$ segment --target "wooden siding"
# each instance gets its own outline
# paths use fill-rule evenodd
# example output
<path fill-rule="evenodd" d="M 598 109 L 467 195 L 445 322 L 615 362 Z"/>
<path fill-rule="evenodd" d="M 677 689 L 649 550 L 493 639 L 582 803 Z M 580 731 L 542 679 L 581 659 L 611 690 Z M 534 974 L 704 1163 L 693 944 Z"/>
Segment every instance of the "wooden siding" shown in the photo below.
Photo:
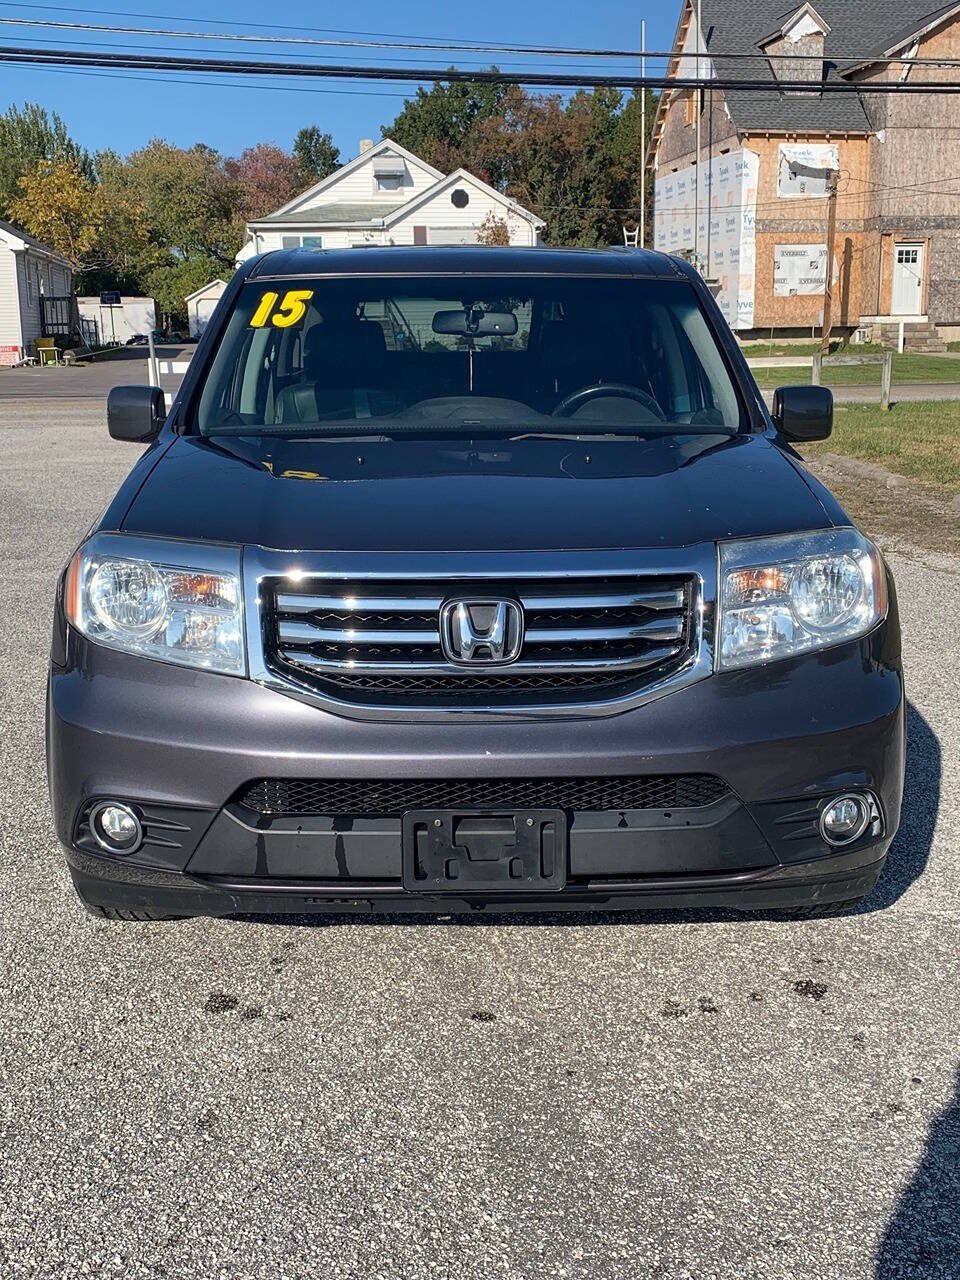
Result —
<path fill-rule="evenodd" d="M 960 98 L 955 94 L 873 96 L 865 98 L 866 109 L 878 133 L 870 142 L 871 193 L 865 213 L 871 234 L 871 285 L 863 306 L 866 314 L 888 314 L 894 241 L 928 242 L 925 262 L 926 308 L 932 322 L 939 324 L 960 324 L 960 199 L 957 181 L 957 157 L 960 153 Z M 920 41 L 917 57 L 960 59 L 960 19 L 954 19 Z M 910 82 L 954 80 L 956 67 L 913 67 L 909 73 Z M 900 69 L 894 65 L 868 69 L 860 78 L 878 81 L 899 79 Z"/>

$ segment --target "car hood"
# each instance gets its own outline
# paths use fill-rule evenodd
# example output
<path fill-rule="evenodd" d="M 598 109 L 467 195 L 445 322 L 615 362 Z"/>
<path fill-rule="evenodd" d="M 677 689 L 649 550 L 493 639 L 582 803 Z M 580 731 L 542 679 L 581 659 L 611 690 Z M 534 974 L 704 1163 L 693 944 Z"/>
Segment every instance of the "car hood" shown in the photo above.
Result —
<path fill-rule="evenodd" d="M 826 527 L 832 521 L 797 467 L 765 436 L 712 436 L 590 441 L 531 438 L 509 441 L 380 440 L 326 441 L 255 437 L 179 438 L 164 452 L 135 496 L 122 523 L 123 532 L 298 550 L 419 551 L 649 548 L 687 545 L 732 536 L 752 536 Z"/>

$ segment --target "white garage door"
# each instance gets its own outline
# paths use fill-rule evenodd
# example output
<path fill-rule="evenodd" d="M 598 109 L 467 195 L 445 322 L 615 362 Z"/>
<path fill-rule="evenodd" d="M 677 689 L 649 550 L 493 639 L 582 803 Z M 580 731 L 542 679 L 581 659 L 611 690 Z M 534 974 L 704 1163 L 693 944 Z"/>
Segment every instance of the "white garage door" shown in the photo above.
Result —
<path fill-rule="evenodd" d="M 432 245 L 474 245 L 478 243 L 478 232 L 476 228 L 467 227 L 463 228 L 428 228 L 428 243 Z"/>

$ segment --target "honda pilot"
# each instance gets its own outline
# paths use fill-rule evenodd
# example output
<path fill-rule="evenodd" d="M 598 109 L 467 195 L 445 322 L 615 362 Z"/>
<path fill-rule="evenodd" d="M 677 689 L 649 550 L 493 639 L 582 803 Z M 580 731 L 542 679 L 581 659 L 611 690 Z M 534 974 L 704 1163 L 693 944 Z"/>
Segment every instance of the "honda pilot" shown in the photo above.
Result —
<path fill-rule="evenodd" d="M 67 565 L 57 589 L 48 697 L 48 773 L 56 828 L 77 893 L 93 914 L 131 920 L 246 913 L 457 912 L 684 907 L 831 911 L 860 900 L 876 883 L 899 821 L 904 768 L 904 699 L 894 582 L 880 553 L 804 466 L 795 446 L 830 434 L 832 396 L 819 386 L 780 388 L 768 413 L 739 348 L 702 278 L 684 261 L 640 250 L 388 249 L 271 252 L 241 266 L 222 296 L 169 411 L 157 387 L 115 387 L 108 400 L 110 435 L 149 446 Z"/>

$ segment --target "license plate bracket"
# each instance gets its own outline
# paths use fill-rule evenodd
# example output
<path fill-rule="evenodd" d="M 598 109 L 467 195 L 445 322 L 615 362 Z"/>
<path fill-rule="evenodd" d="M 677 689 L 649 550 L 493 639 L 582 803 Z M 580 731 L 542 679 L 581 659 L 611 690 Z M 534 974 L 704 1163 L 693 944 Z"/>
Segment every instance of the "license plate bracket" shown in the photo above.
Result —
<path fill-rule="evenodd" d="M 402 883 L 405 891 L 421 894 L 499 894 L 561 891 L 566 883 L 568 835 L 567 815 L 561 809 L 527 809 L 518 811 L 418 810 L 405 812 L 402 819 Z"/>

